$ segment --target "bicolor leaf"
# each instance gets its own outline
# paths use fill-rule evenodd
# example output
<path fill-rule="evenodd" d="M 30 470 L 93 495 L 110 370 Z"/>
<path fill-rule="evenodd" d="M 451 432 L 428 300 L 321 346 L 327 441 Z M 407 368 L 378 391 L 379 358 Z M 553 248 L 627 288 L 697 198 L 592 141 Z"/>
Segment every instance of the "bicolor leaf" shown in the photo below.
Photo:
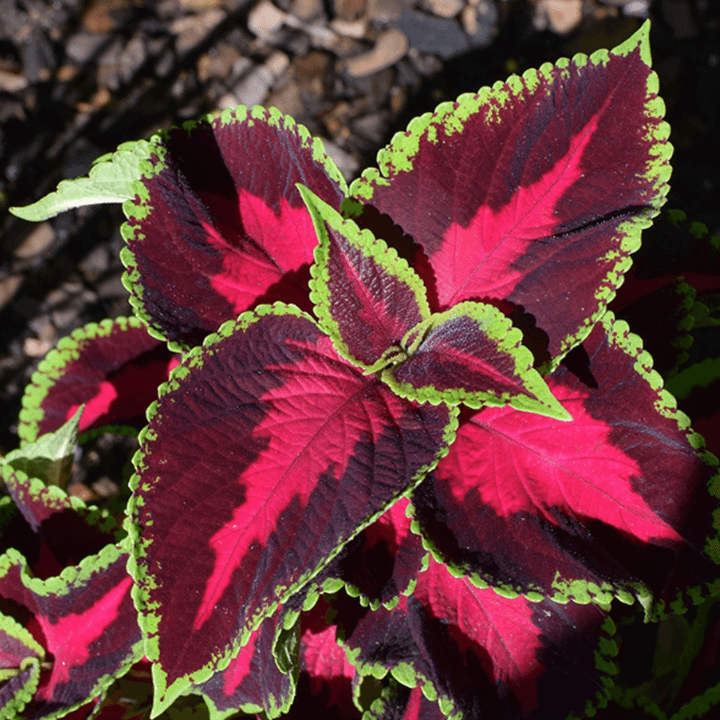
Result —
<path fill-rule="evenodd" d="M 195 345 L 224 322 L 261 303 L 284 299 L 309 309 L 307 282 L 317 240 L 310 217 L 295 184 L 303 184 L 337 208 L 345 194 L 345 181 L 319 140 L 311 137 L 306 129 L 275 109 L 237 107 L 221 115 L 153 136 L 150 140 L 153 169 L 143 176 L 143 192 L 123 207 L 129 219 L 122 231 L 128 245 L 120 256 L 127 268 L 125 282 L 137 312 L 157 335 L 185 346 Z"/>
<path fill-rule="evenodd" d="M 535 604 L 521 597 L 508 600 L 490 589 L 480 590 L 464 577 L 455 577 L 442 565 L 431 559 L 428 570 L 419 576 L 415 592 L 392 609 L 367 612 L 343 639 L 351 661 L 359 673 L 380 677 L 388 673 L 405 686 L 421 688 L 428 699 L 437 700 L 443 713 L 450 717 L 484 718 L 559 717 L 591 707 L 604 700 L 614 667 L 612 660 L 617 651 L 611 637 L 613 625 L 601 610 L 593 605 L 559 604 L 546 600 Z"/>
<path fill-rule="evenodd" d="M 702 440 L 689 429 L 689 419 L 677 410 L 673 397 L 661 389 L 662 382 L 636 336 L 608 313 L 583 344 L 547 381 L 551 389 L 574 419 L 568 425 L 535 415 L 519 414 L 508 408 L 488 408 L 466 418 L 448 455 L 413 496 L 417 526 L 438 554 L 456 570 L 514 592 L 537 592 L 565 601 L 609 603 L 614 595 L 629 603 L 636 594 L 648 608 L 651 600 L 685 603 L 687 583 L 705 587 L 687 591 L 693 597 L 712 591 L 706 581 L 716 576 L 717 542 L 713 525 L 718 498 L 708 494 L 716 486 L 717 460 L 702 451 Z"/>
<path fill-rule="evenodd" d="M 375 238 L 369 230 L 361 231 L 353 221 L 343 219 L 338 212 L 307 189 L 301 187 L 300 191 L 313 219 L 319 242 L 315 252 L 316 263 L 312 266 L 311 295 L 321 326 L 332 338 L 337 351 L 344 357 L 360 367 L 378 369 L 378 365 L 390 361 L 393 355 L 403 354 L 402 342 L 414 327 L 430 316 L 425 290 L 421 280 L 402 258 L 381 239 Z"/>
<path fill-rule="evenodd" d="M 10 550 L 0 558 L 0 597 L 21 604 L 33 615 L 42 633 L 45 650 L 52 658 L 52 667 L 49 672 L 41 674 L 39 687 L 23 715 L 29 720 L 36 720 L 60 717 L 98 696 L 141 655 L 141 635 L 130 591 L 132 581 L 125 568 L 128 556 L 119 546 L 108 545 L 97 555 L 86 558 L 77 566 L 65 569 L 60 576 L 44 580 L 31 577 L 24 559 L 17 551 Z"/>
<path fill-rule="evenodd" d="M 436 111 L 413 120 L 378 156 L 379 170 L 368 170 L 351 187 L 351 195 L 390 217 L 420 247 L 415 266 L 426 283 L 433 311 L 444 311 L 463 300 L 508 302 L 531 317 L 547 349 L 538 359 L 557 359 L 584 338 L 612 298 L 630 264 L 629 255 L 640 247 L 640 233 L 659 211 L 668 190 L 671 148 L 668 142 L 669 128 L 663 121 L 664 105 L 658 94 L 658 79 L 651 69 L 647 24 L 619 47 L 548 64 L 439 106 Z"/>
<path fill-rule="evenodd" d="M 309 717 L 316 717 L 320 720 L 330 720 L 334 718 L 343 718 L 349 720 L 360 717 L 360 712 L 353 706 L 352 693 L 352 681 L 355 675 L 355 669 L 349 662 L 345 652 L 339 645 L 336 638 L 337 629 L 335 624 L 328 622 L 328 616 L 333 612 L 329 606 L 322 598 L 311 610 L 301 614 L 300 654 L 300 676 L 298 686 L 298 697 L 289 714 L 288 720 L 302 720 Z"/>
<path fill-rule="evenodd" d="M 533 355 L 522 344 L 522 333 L 495 307 L 483 303 L 464 302 L 444 313 L 433 315 L 409 335 L 411 345 L 406 348 L 407 357 L 383 370 L 382 377 L 399 395 L 423 402 L 444 402 L 450 405 L 462 403 L 475 408 L 485 405 L 508 405 L 518 410 L 542 414 L 562 420 L 571 418 L 553 396 L 543 379 L 533 367 Z"/>
<path fill-rule="evenodd" d="M 121 203 L 133 198 L 138 191 L 137 184 L 143 174 L 152 170 L 148 159 L 150 144 L 146 141 L 136 141 L 121 144 L 115 152 L 96 159 L 88 176 L 61 181 L 56 191 L 29 206 L 10 208 L 10 212 L 23 219 L 33 221 L 45 220 L 69 209 L 96 204 Z"/>
<path fill-rule="evenodd" d="M 336 354 L 331 342 L 312 319 L 293 306 L 263 306 L 225 325 L 201 347 L 191 351 L 163 388 L 147 429 L 142 434 L 130 507 L 131 531 L 135 545 L 133 567 L 142 624 L 148 636 L 146 655 L 155 662 L 156 712 L 169 704 L 191 682 L 199 684 L 224 667 L 263 619 L 320 571 L 348 541 L 421 480 L 451 442 L 456 417 L 445 407 L 421 406 L 398 397 L 376 378 L 368 376 Z"/>
<path fill-rule="evenodd" d="M 380 697 L 372 703 L 369 709 L 363 716 L 363 720 L 445 720 L 446 716 L 442 711 L 438 703 L 427 698 L 419 686 L 411 689 L 397 682 L 394 678 L 390 678 L 386 686 L 382 689 Z"/>
<path fill-rule="evenodd" d="M 40 435 L 56 430 L 72 416 L 83 403 L 84 408 L 79 427 L 80 433 L 107 426 L 128 425 L 138 428 L 144 426 L 146 409 L 157 396 L 157 386 L 165 381 L 177 361 L 163 343 L 150 335 L 145 326 L 138 318 L 120 318 L 85 325 L 59 341 L 57 347 L 42 360 L 23 396 L 18 433 L 25 444 L 33 441 Z"/>

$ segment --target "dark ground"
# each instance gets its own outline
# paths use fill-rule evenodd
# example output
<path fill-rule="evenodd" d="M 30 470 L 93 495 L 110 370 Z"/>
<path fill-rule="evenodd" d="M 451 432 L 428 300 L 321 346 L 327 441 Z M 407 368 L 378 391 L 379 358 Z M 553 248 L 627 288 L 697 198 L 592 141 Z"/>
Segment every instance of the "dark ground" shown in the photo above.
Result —
<path fill-rule="evenodd" d="M 39 359 L 63 336 L 84 323 L 131 312 L 120 279 L 120 207 L 103 206 L 70 212 L 36 226 L 7 214 L 8 206 L 28 204 L 54 189 L 59 180 L 86 173 L 92 160 L 121 143 L 235 103 L 276 105 L 322 138 L 349 180 L 374 161 L 376 151 L 415 115 L 432 110 L 437 104 L 558 57 L 616 45 L 632 33 L 647 15 L 653 20 L 651 44 L 673 133 L 674 171 L 669 206 L 684 209 L 692 219 L 706 223 L 714 234 L 720 233 L 720 0 L 421 0 L 276 0 L 274 12 L 268 0 L 0 0 L 0 453 L 16 446 L 15 429 L 22 391 Z M 393 27 L 409 36 L 410 50 L 400 58 L 402 36 L 391 36 L 383 67 L 374 72 L 361 56 Z M 542 21 L 542 8 L 553 4 L 567 12 Z M 454 8 L 462 10 L 456 18 L 442 17 Z"/>

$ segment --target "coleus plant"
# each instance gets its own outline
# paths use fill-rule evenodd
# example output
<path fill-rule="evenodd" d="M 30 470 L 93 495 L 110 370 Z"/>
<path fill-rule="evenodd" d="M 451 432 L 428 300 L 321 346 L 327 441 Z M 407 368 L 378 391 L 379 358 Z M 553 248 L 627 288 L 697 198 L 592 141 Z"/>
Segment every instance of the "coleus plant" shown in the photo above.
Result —
<path fill-rule="evenodd" d="M 124 202 L 125 280 L 137 318 L 108 321 L 76 331 L 44 360 L 26 393 L 19 431 L 23 446 L 3 460 L 3 472 L 28 549 L 3 530 L 1 656 L 8 682 L 0 689 L 6 717 L 28 705 L 29 717 L 59 717 L 80 707 L 72 668 L 85 677 L 86 698 L 101 718 L 109 685 L 144 655 L 152 674 L 152 718 L 183 696 L 202 696 L 212 719 L 236 714 L 375 718 L 533 718 L 593 714 L 612 697 L 615 647 L 611 603 L 640 604 L 646 620 L 663 619 L 720 593 L 717 528 L 718 464 L 667 391 L 639 337 L 608 308 L 669 188 L 671 146 L 650 58 L 647 24 L 616 49 L 559 61 L 461 97 L 410 123 L 349 188 L 317 138 L 274 109 L 241 107 L 122 147 L 97 161 L 87 178 L 62 182 L 55 193 L 15 214 L 33 220 L 97 202 Z M 88 527 L 87 512 L 67 497 L 67 442 L 55 439 L 137 423 L 146 407 L 122 537 L 91 548 L 79 565 L 61 561 L 46 521 L 59 511 Z M 83 587 L 82 610 L 59 601 L 64 647 L 74 647 L 70 672 L 43 685 L 42 658 L 55 651 L 57 630 L 35 597 L 64 598 L 70 585 Z M 91 636 L 71 636 L 95 603 L 124 602 L 131 591 L 138 622 L 113 609 Z M 113 638 L 114 655 L 97 668 L 90 660 Z M 694 304 L 667 300 L 680 313 Z"/>

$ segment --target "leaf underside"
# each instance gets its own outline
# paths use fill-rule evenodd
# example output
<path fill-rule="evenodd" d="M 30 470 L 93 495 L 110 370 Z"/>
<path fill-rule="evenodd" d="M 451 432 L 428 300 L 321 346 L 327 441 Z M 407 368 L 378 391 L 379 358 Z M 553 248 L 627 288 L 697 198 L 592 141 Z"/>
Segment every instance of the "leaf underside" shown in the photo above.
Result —
<path fill-rule="evenodd" d="M 150 171 L 148 159 L 150 144 L 146 141 L 136 141 L 122 144 L 110 157 L 98 158 L 87 176 L 60 182 L 56 191 L 28 206 L 10 208 L 10 212 L 23 219 L 38 222 L 52 217 L 69 209 L 96 204 L 121 203 L 134 197 L 137 189 L 136 184 L 144 172 Z"/>

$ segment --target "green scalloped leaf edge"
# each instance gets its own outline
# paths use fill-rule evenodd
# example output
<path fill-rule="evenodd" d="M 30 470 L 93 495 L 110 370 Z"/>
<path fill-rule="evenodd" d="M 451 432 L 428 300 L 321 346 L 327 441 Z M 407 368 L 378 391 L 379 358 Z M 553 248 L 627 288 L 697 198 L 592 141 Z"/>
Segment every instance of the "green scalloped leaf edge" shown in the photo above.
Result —
<path fill-rule="evenodd" d="M 648 383 L 658 396 L 655 406 L 656 410 L 664 417 L 675 420 L 680 430 L 684 431 L 690 445 L 697 453 L 699 457 L 709 468 L 714 469 L 714 474 L 708 482 L 707 486 L 710 502 L 714 501 L 715 507 L 712 513 L 714 519 L 713 526 L 717 531 L 715 536 L 706 538 L 705 553 L 714 564 L 720 565 L 720 479 L 720 463 L 716 457 L 706 449 L 704 438 L 691 428 L 690 418 L 677 408 L 675 397 L 663 386 L 663 380 L 658 372 L 654 370 L 652 357 L 643 348 L 641 338 L 630 331 L 628 324 L 620 320 L 616 320 L 612 312 L 608 311 L 601 321 L 608 335 L 609 342 L 622 350 L 635 360 L 635 369 Z M 683 614 L 689 605 L 699 605 L 706 599 L 720 595 L 720 567 L 718 567 L 718 578 L 705 583 L 705 587 L 700 586 L 684 588 L 672 602 L 654 601 L 646 589 L 632 588 L 639 591 L 638 600 L 645 609 L 646 619 L 655 621 L 666 618 L 670 613 Z"/>
<path fill-rule="evenodd" d="M 349 596 L 357 600 L 364 607 L 369 607 L 373 612 L 381 607 L 391 610 L 399 603 L 401 596 L 409 596 L 414 593 L 418 578 L 411 579 L 406 588 L 398 591 L 397 595 L 382 603 L 368 597 L 356 586 L 340 577 L 331 576 L 327 581 L 332 589 L 324 589 L 323 592 L 336 592 L 340 589 L 344 589 Z M 450 447 L 455 439 L 459 424 L 459 418 L 460 412 L 458 407 L 449 407 L 450 417 L 450 422 L 446 428 L 445 437 L 446 443 L 439 453 L 433 466 L 449 453 Z M 416 530 L 417 524 L 414 520 L 411 524 L 411 531 L 420 537 L 426 552 L 423 557 L 420 572 L 427 570 L 431 553 L 435 559 L 441 562 L 426 543 L 424 537 Z M 419 483 L 415 483 L 400 496 L 395 501 L 404 497 L 412 500 L 412 493 Z M 406 515 L 409 519 L 413 517 L 412 505 L 411 501 L 406 509 Z M 487 588 L 488 584 L 480 584 L 480 588 Z M 433 469 L 429 469 L 425 475 Z"/>
<path fill-rule="evenodd" d="M 656 621 L 666 618 L 670 613 L 683 614 L 689 605 L 697 606 L 706 600 L 720 595 L 720 568 L 716 579 L 699 586 L 684 588 L 672 602 L 655 601 L 650 590 L 641 583 L 630 583 L 625 587 L 615 587 L 606 581 L 602 585 L 582 580 L 566 580 L 558 573 L 553 583 L 554 593 L 546 596 L 538 586 L 525 591 L 518 587 L 503 583 L 491 584 L 476 573 L 446 561 L 436 546 L 425 537 L 417 520 L 412 519 L 411 530 L 421 537 L 424 546 L 438 562 L 443 564 L 454 577 L 466 576 L 472 584 L 481 589 L 491 588 L 500 596 L 512 599 L 521 595 L 531 602 L 538 602 L 545 598 L 563 604 L 570 602 L 581 604 L 595 603 L 608 612 L 614 599 L 629 606 L 637 600 L 644 609 L 646 621 Z M 720 463 L 714 455 L 705 449 L 705 440 L 690 427 L 690 418 L 678 409 L 674 396 L 664 388 L 661 376 L 652 367 L 653 359 L 643 348 L 641 338 L 630 331 L 626 321 L 616 320 L 612 311 L 607 311 L 601 320 L 610 341 L 635 359 L 635 369 L 659 395 L 655 408 L 666 417 L 675 419 L 679 428 L 685 432 L 691 446 L 710 468 L 720 468 Z M 707 537 L 705 551 L 709 559 L 720 566 L 720 503 L 720 469 L 707 484 L 708 494 L 716 503 L 713 526 L 717 531 L 715 537 Z M 412 498 L 408 511 L 414 517 Z"/>
<path fill-rule="evenodd" d="M 627 688 L 616 688 L 613 699 L 625 708 L 641 707 L 648 715 L 665 719 L 667 715 L 653 698 L 661 699 L 664 706 L 672 707 L 686 682 L 695 661 L 705 641 L 709 613 L 719 598 L 712 598 L 698 607 L 692 622 L 679 615 L 671 615 L 662 622 L 675 624 L 664 637 L 661 636 L 662 626 L 658 628 L 658 648 L 663 647 L 663 652 L 655 651 L 652 665 L 651 678 L 638 686 Z M 709 708 L 704 702 L 696 703 L 705 695 L 712 694 L 713 688 L 709 688 L 706 692 L 683 704 L 679 711 L 672 716 L 684 718 L 707 712 Z M 698 713 L 698 708 L 704 708 Z"/>
<path fill-rule="evenodd" d="M 53 217 L 69 209 L 98 204 L 121 203 L 131 199 L 136 193 L 135 181 L 148 171 L 151 145 L 146 141 L 142 140 L 122 143 L 115 152 L 107 154 L 95 160 L 88 176 L 62 181 L 58 184 L 57 190 L 28 206 L 8 208 L 11 213 L 22 219 L 39 222 Z"/>
<path fill-rule="evenodd" d="M 264 619 L 276 612 L 279 606 L 301 590 L 308 592 L 307 584 L 329 564 L 349 541 L 381 515 L 390 505 L 383 508 L 356 529 L 356 533 L 335 549 L 332 554 L 316 567 L 306 571 L 291 588 L 277 588 L 275 601 L 256 615 L 238 637 L 232 640 L 224 654 L 216 658 L 213 668 L 206 666 L 167 687 L 165 675 L 158 662 L 159 645 L 157 638 L 160 618 L 157 606 L 149 607 L 142 586 L 154 582 L 136 562 L 150 542 L 142 538 L 131 518 L 145 501 L 135 492 L 141 490 L 139 474 L 143 468 L 144 452 L 140 448 L 132 458 L 136 469 L 129 483 L 132 494 L 127 505 L 124 527 L 128 534 L 131 548 L 127 568 L 134 581 L 132 588 L 133 599 L 138 612 L 138 621 L 145 638 L 145 655 L 152 663 L 152 673 L 155 696 L 151 718 L 155 718 L 168 707 L 193 684 L 200 684 L 208 680 L 213 673 L 225 669 Z M 193 367 L 202 365 L 206 356 L 213 353 L 213 347 L 238 330 L 242 331 L 266 315 L 292 315 L 305 318 L 317 325 L 316 319 L 293 305 L 277 302 L 270 305 L 260 305 L 255 310 L 242 313 L 237 319 L 225 322 L 218 330 L 205 338 L 202 345 L 192 348 L 183 358 L 182 363 L 172 370 L 168 381 L 158 387 L 158 400 L 150 405 L 147 415 L 149 422 L 157 413 L 160 399 L 178 388 L 191 373 Z M 457 416 L 451 412 L 445 431 L 446 444 L 439 451 L 434 461 L 419 469 L 414 480 L 404 494 L 412 491 L 448 452 L 458 426 Z M 323 580 L 323 592 L 334 592 L 345 584 L 339 580 L 331 578 Z M 152 437 L 153 432 L 148 425 L 139 434 L 141 446 L 145 437 Z M 285 620 L 292 619 L 294 613 L 288 612 Z M 146 616 L 141 612 L 144 607 L 149 608 Z"/>
<path fill-rule="evenodd" d="M 0 628 L 9 635 L 17 639 L 25 645 L 29 653 L 35 653 L 35 657 L 29 654 L 22 660 L 18 674 L 31 667 L 33 668 L 26 681 L 0 709 L 0 720 L 11 720 L 18 717 L 26 705 L 32 698 L 39 684 L 40 672 L 40 663 L 45 657 L 45 650 L 33 637 L 28 630 L 21 625 L 12 617 L 0 614 Z M 7 676 L 0 676 L 0 682 L 11 679 Z"/>
<path fill-rule="evenodd" d="M 677 712 L 671 716 L 669 720 L 690 720 L 693 718 L 706 716 L 712 708 L 720 704 L 720 682 L 696 696 L 691 700 L 681 706 Z"/>
<path fill-rule="evenodd" d="M 256 122 L 264 122 L 273 127 L 281 128 L 295 134 L 301 141 L 304 148 L 311 148 L 313 159 L 324 167 L 330 178 L 337 182 L 343 193 L 347 195 L 347 184 L 344 177 L 333 160 L 326 152 L 321 139 L 313 136 L 306 127 L 274 107 L 266 109 L 258 104 L 250 108 L 239 104 L 236 108 L 227 109 L 218 114 L 208 114 L 197 120 L 187 121 L 179 127 L 189 134 L 198 126 L 218 121 L 221 127 L 231 124 L 247 122 L 251 126 Z M 168 340 L 160 328 L 153 325 L 153 319 L 145 308 L 140 274 L 136 267 L 134 254 L 126 243 L 120 253 L 120 259 L 126 269 L 122 276 L 122 284 L 130 295 L 129 300 L 134 312 L 145 324 L 151 336 L 166 342 L 171 352 L 184 353 L 192 348 L 183 343 Z M 149 194 L 143 182 L 159 174 L 165 167 L 166 148 L 162 144 L 169 136 L 169 130 L 160 130 L 151 136 L 148 141 L 157 160 L 152 166 L 144 165 L 142 174 L 133 187 L 135 194 L 123 204 L 123 212 L 128 220 L 142 220 L 153 211 L 149 203 Z M 145 240 L 137 227 L 125 221 L 119 230 L 125 242 Z"/>
<path fill-rule="evenodd" d="M 395 134 L 387 145 L 377 153 L 377 168 L 367 168 L 349 187 L 350 202 L 342 209 L 352 216 L 360 211 L 357 200 L 364 202 L 371 200 L 373 195 L 373 185 L 390 186 L 390 176 L 413 171 L 412 159 L 418 151 L 420 137 L 425 134 L 433 138 L 437 133 L 436 126 L 441 128 L 447 136 L 462 132 L 464 120 L 475 112 L 491 98 L 508 99 L 508 89 L 521 92 L 525 84 L 536 85 L 538 74 L 547 72 L 554 67 L 563 68 L 568 67 L 571 59 L 562 57 L 554 63 L 545 63 L 539 68 L 529 68 L 521 77 L 512 73 L 505 81 L 497 81 L 491 86 L 484 86 L 475 93 L 464 93 L 454 101 L 447 101 L 438 105 L 433 112 L 425 113 L 412 119 L 405 130 Z M 572 57 L 572 61 L 579 67 L 605 64 L 611 55 L 626 56 L 639 47 L 642 60 L 651 68 L 651 60 L 649 40 L 650 22 L 646 21 L 632 36 L 612 50 L 600 49 L 589 56 L 580 52 Z M 652 111 L 651 116 L 660 117 L 664 116 L 664 102 L 657 96 L 648 102 L 648 111 Z M 653 168 L 658 186 L 666 185 L 670 171 L 663 168 Z M 655 95 L 659 88 L 658 76 L 653 71 L 648 78 L 648 91 Z M 665 142 L 669 136 L 669 125 L 663 123 L 655 139 L 659 142 Z M 672 153 L 659 148 L 655 165 L 664 165 Z"/>
<path fill-rule="evenodd" d="M 467 301 L 453 306 L 449 311 L 432 315 L 427 327 L 436 327 L 448 320 L 462 316 L 476 320 L 482 331 L 490 340 L 495 342 L 499 352 L 512 356 L 515 362 L 515 374 L 520 378 L 526 389 L 534 395 L 535 399 L 522 395 L 499 394 L 490 391 L 469 392 L 462 388 L 440 391 L 433 386 L 414 387 L 407 383 L 397 381 L 393 374 L 394 366 L 383 370 L 381 377 L 397 395 L 420 402 L 428 402 L 436 405 L 442 402 L 452 406 L 463 404 L 475 409 L 485 406 L 510 406 L 517 410 L 541 415 L 564 421 L 571 421 L 572 417 L 552 394 L 542 377 L 533 367 L 534 358 L 531 352 L 522 344 L 523 336 L 521 331 L 513 326 L 510 320 L 492 305 Z"/>
<path fill-rule="evenodd" d="M 31 671 L 23 686 L 19 688 L 15 695 L 0 708 L 0 720 L 14 720 L 22 715 L 20 714 L 30 700 L 31 701 L 39 683 L 41 669 L 40 660 L 36 658 L 27 658 L 21 663 L 20 672 L 23 672 L 31 667 Z"/>
<path fill-rule="evenodd" d="M 274 703 L 270 709 L 251 703 L 224 710 L 219 710 L 212 699 L 207 695 L 191 685 L 182 695 L 198 695 L 203 699 L 207 707 L 209 715 L 209 720 L 223 720 L 240 712 L 247 714 L 265 714 L 271 720 L 289 712 L 291 706 L 294 701 L 300 668 L 298 651 L 299 645 L 299 613 L 293 613 L 286 629 L 285 622 L 289 613 L 281 607 L 278 611 L 282 614 L 282 621 L 278 623 L 273 643 L 273 655 L 280 671 L 286 674 L 290 674 L 293 682 L 292 690 L 288 701 L 282 705 Z M 319 598 L 318 594 L 313 598 L 312 607 Z M 303 608 L 304 611 L 312 608 Z"/>
<path fill-rule="evenodd" d="M 146 326 L 140 319 L 131 316 L 103 320 L 98 323 L 92 322 L 74 330 L 71 334 L 60 339 L 56 347 L 48 352 L 38 366 L 37 370 L 32 374 L 30 383 L 26 387 L 21 401 L 22 407 L 19 414 L 18 432 L 21 448 L 37 439 L 39 424 L 45 415 L 40 406 L 52 387 L 63 374 L 67 365 L 80 357 L 81 345 L 85 340 L 108 336 L 117 328 L 124 330 L 128 328 L 138 329 Z M 137 434 L 136 429 L 125 426 L 108 426 L 96 430 L 101 433 L 111 431 L 110 427 L 117 431 L 125 433 Z M 83 440 L 98 434 L 94 430 L 79 436 Z"/>
<path fill-rule="evenodd" d="M 410 579 L 406 587 L 398 590 L 397 594 L 385 601 L 381 602 L 368 596 L 357 586 L 340 578 L 336 578 L 343 583 L 345 591 L 349 596 L 357 600 L 362 607 L 368 607 L 371 611 L 375 611 L 382 607 L 388 610 L 394 609 L 400 601 L 401 596 L 410 596 L 414 593 L 417 583 L 417 576 Z M 421 560 L 421 566 L 419 572 L 423 572 L 428 569 L 429 563 L 430 553 L 424 545 L 425 552 Z M 412 518 L 411 507 L 410 503 L 405 511 L 408 518 Z M 451 410 L 456 418 L 459 417 L 459 412 L 455 412 Z M 408 492 L 405 497 L 410 497 Z M 449 451 L 449 445 L 448 448 L 445 454 Z"/>
<path fill-rule="evenodd" d="M 706 306 L 696 300 L 697 294 L 696 289 L 686 282 L 681 276 L 675 284 L 675 289 L 680 298 L 680 302 L 685 315 L 679 319 L 675 326 L 676 336 L 671 339 L 671 346 L 681 351 L 676 360 L 675 365 L 666 372 L 664 376 L 666 383 L 668 379 L 675 376 L 687 361 L 689 356 L 686 350 L 690 348 L 694 341 L 693 337 L 690 332 L 695 325 L 698 318 L 703 315 L 703 310 L 707 310 Z"/>
<path fill-rule="evenodd" d="M 328 283 L 330 274 L 327 265 L 329 253 L 329 239 L 325 224 L 343 236 L 349 244 L 356 248 L 367 258 L 371 259 L 386 273 L 392 277 L 396 278 L 413 292 L 422 318 L 429 318 L 431 313 L 427 299 L 426 289 L 421 279 L 403 258 L 381 238 L 376 238 L 369 229 L 361 230 L 354 221 L 347 219 L 304 186 L 297 185 L 310 214 L 318 237 L 318 244 L 314 251 L 315 262 L 311 267 L 310 298 L 322 329 L 329 335 L 338 354 L 350 362 L 366 370 L 370 367 L 353 356 L 343 339 L 341 328 L 332 315 L 330 305 L 331 301 Z"/>
<path fill-rule="evenodd" d="M 11 548 L 0 557 L 0 577 L 13 565 L 19 566 L 21 580 L 24 586 L 39 596 L 60 595 L 66 594 L 75 586 L 82 584 L 94 571 L 104 569 L 128 552 L 128 542 L 126 540 L 119 543 L 106 545 L 99 553 L 85 558 L 77 565 L 64 568 L 60 574 L 44 580 L 31 576 L 27 561 L 16 549 Z M 134 663 L 142 658 L 142 648 L 143 642 L 141 638 L 132 648 L 132 652 L 116 672 L 104 675 L 98 678 L 93 689 L 86 698 L 71 707 L 59 710 L 46 716 L 46 720 L 55 720 L 84 705 L 92 699 L 103 697 L 107 690 L 115 680 L 126 674 Z"/>
<path fill-rule="evenodd" d="M 30 590 L 39 596 L 60 595 L 68 594 L 73 587 L 81 585 L 93 572 L 104 569 L 117 560 L 124 554 L 129 553 L 129 541 L 125 539 L 117 543 L 108 544 L 97 553 L 84 558 L 76 565 L 64 568 L 59 575 L 44 579 L 34 577 L 30 572 L 27 561 L 21 553 L 13 548 L 8 549 L 0 558 L 0 573 L 4 572 L 12 565 L 21 565 L 21 576 L 23 584 Z"/>

